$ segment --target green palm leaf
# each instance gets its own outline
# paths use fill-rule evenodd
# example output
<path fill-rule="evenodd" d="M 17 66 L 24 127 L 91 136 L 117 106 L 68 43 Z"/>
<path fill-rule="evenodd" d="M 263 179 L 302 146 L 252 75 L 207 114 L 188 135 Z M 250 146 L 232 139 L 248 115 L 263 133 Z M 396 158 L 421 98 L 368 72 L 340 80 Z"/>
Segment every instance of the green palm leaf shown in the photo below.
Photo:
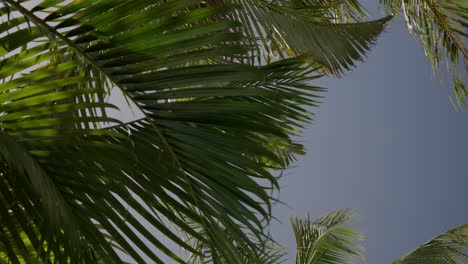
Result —
<path fill-rule="evenodd" d="M 311 220 L 309 215 L 304 220 L 296 217 L 291 217 L 291 222 L 296 239 L 297 246 L 296 263 L 301 264 L 323 263 L 332 264 L 353 263 L 353 259 L 358 258 L 363 258 L 362 252 L 363 248 L 355 241 L 364 239 L 362 235 L 348 228 L 349 222 L 352 217 L 352 213 L 348 210 L 339 209 L 314 221 Z"/>
<path fill-rule="evenodd" d="M 468 262 L 468 257 L 467 253 L 468 247 L 468 224 L 463 224 L 448 231 L 440 235 L 413 251 L 393 262 L 395 264 L 414 264 L 425 263 L 429 264 L 433 263 L 442 264 L 462 264 Z"/>
<path fill-rule="evenodd" d="M 427 55 L 434 68 L 438 70 L 445 60 L 450 72 L 451 79 L 453 84 L 456 98 L 459 105 L 464 104 L 467 106 L 466 98 L 468 97 L 468 93 L 465 88 L 464 79 L 468 73 L 468 51 L 465 46 L 467 38 L 468 24 L 468 4 L 466 1 L 454 0 L 445 0 L 441 1 L 429 0 L 379 0 L 388 10 L 397 13 L 403 13 L 409 31 L 420 37 Z"/>

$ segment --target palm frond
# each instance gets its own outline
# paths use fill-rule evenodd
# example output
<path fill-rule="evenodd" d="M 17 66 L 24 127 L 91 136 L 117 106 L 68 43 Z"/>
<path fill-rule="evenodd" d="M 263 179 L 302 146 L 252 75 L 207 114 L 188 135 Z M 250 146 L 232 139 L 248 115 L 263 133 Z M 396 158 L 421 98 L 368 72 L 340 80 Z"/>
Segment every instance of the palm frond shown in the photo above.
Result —
<path fill-rule="evenodd" d="M 200 8 L 197 0 L 148 1 L 114 0 L 83 0 L 79 1 L 45 0 L 32 7 L 23 5 L 23 1 L 4 0 L 0 7 L 2 13 L 1 30 L 0 92 L 2 141 L 1 164 L 1 242 L 7 247 L 0 254 L 3 262 L 33 262 L 122 263 L 122 254 L 138 263 L 164 263 L 164 256 L 180 263 L 184 262 L 164 240 L 182 247 L 195 254 L 199 254 L 193 246 L 180 239 L 170 223 L 212 248 L 215 257 L 229 263 L 242 263 L 240 248 L 245 252 L 258 249 L 256 241 L 264 237 L 263 227 L 270 217 L 270 191 L 277 186 L 274 169 L 283 169 L 299 154 L 303 153 L 302 146 L 291 139 L 310 118 L 302 105 L 314 105 L 322 89 L 306 83 L 320 76 L 303 61 L 295 58 L 260 67 L 234 63 L 232 59 L 245 57 L 248 47 L 241 45 L 242 35 L 236 32 L 240 23 L 213 19 L 229 10 L 224 6 Z M 144 119 L 125 124 L 106 116 L 106 109 L 114 106 L 105 102 L 108 87 L 120 89 L 144 114 Z M 183 221 L 186 217 L 203 227 L 206 236 L 202 236 Z M 14 153 L 19 153 L 29 163 L 27 170 L 17 164 Z M 104 122 L 118 124 L 112 127 L 102 128 Z"/>
<path fill-rule="evenodd" d="M 420 247 L 395 261 L 394 264 L 417 264 L 421 263 L 430 264 L 434 263 L 441 264 L 462 264 L 468 262 L 468 222 L 444 233 L 429 241 Z"/>
<path fill-rule="evenodd" d="M 291 218 L 291 222 L 296 239 L 297 246 L 296 263 L 301 264 L 323 263 L 334 264 L 353 263 L 353 259 L 358 258 L 363 258 L 362 252 L 364 248 L 356 242 L 363 239 L 362 235 L 352 230 L 348 226 L 352 216 L 352 212 L 348 210 L 339 209 L 314 221 L 311 220 L 309 214 L 304 220 L 293 216 Z"/>
<path fill-rule="evenodd" d="M 449 70 L 454 89 L 456 100 L 459 106 L 463 105 L 468 106 L 466 99 L 468 96 L 465 86 L 464 79 L 468 74 L 468 51 L 465 46 L 468 35 L 468 4 L 466 1 L 452 0 L 444 0 L 440 1 L 430 0 L 379 0 L 389 11 L 403 14 L 409 31 L 417 36 L 421 39 L 425 52 L 434 68 L 439 69 L 445 60 Z"/>
<path fill-rule="evenodd" d="M 257 64 L 264 60 L 268 62 L 293 56 L 302 56 L 315 66 L 322 65 L 325 72 L 339 75 L 345 70 L 349 70 L 355 66 L 356 61 L 362 61 L 366 53 L 370 48 L 379 34 L 383 31 L 386 23 L 391 17 L 369 22 L 362 22 L 363 8 L 355 1 L 341 1 L 339 5 L 332 1 L 274 1 L 252 0 L 235 0 L 241 7 L 232 16 L 244 24 L 244 31 L 252 41 L 250 43 L 255 47 L 252 58 L 257 58 Z M 353 22 L 351 23 L 340 23 L 339 16 L 343 16 L 343 22 Z"/>

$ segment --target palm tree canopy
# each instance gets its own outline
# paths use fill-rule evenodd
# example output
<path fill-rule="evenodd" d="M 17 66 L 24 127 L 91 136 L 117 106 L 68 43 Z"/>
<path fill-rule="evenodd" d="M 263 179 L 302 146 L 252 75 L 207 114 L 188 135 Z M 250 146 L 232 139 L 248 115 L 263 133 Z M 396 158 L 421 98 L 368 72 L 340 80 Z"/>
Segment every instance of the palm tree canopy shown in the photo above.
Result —
<path fill-rule="evenodd" d="M 282 59 L 266 65 L 244 64 L 255 49 L 244 36 L 238 21 L 222 19 L 236 8 L 230 5 L 203 6 L 198 0 L 145 1 L 117 0 L 45 0 L 36 2 L 7 0 L 0 3 L 0 106 L 0 230 L 0 258 L 2 262 L 23 263 L 71 262 L 76 263 L 122 263 L 124 258 L 141 264 L 149 259 L 155 263 L 164 263 L 164 258 L 184 263 L 174 250 L 177 245 L 196 255 L 198 249 L 178 236 L 178 229 L 209 246 L 214 257 L 228 263 L 242 263 L 242 254 L 259 249 L 257 241 L 265 240 L 264 227 L 270 219 L 271 191 L 278 187 L 276 171 L 286 168 L 297 155 L 303 154 L 302 146 L 292 139 L 311 118 L 304 106 L 315 106 L 323 89 L 308 83 L 321 75 L 303 58 Z M 108 101 L 109 89 L 119 89 L 144 115 L 143 119 L 124 123 L 107 115 L 106 110 L 117 107 Z M 379 22 L 367 34 L 363 43 L 368 43 L 381 31 L 383 22 Z M 203 229 L 203 236 L 185 220 L 198 224 Z M 369 46 L 362 44 L 357 50 L 362 54 Z"/>

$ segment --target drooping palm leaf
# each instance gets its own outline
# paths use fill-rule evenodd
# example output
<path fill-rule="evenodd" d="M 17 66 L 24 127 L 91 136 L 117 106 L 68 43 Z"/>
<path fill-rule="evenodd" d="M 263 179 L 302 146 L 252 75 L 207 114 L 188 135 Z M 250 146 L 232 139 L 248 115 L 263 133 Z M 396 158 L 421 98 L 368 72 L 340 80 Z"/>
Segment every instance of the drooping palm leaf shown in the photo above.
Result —
<path fill-rule="evenodd" d="M 364 248 L 356 242 L 362 240 L 363 236 L 349 228 L 349 222 L 352 217 L 351 211 L 339 209 L 314 221 L 311 220 L 309 215 L 304 220 L 296 217 L 291 217 L 291 222 L 296 240 L 297 245 L 296 264 L 306 264 L 319 263 L 334 264 L 353 263 L 354 258 L 363 258 L 362 252 Z"/>
<path fill-rule="evenodd" d="M 446 232 L 429 241 L 420 247 L 395 261 L 394 264 L 418 264 L 422 263 L 429 264 L 435 263 L 440 264 L 462 264 L 468 262 L 468 223 L 465 223 Z"/>
<path fill-rule="evenodd" d="M 464 104 L 468 106 L 466 99 L 468 96 L 465 86 L 466 77 L 468 74 L 468 51 L 466 46 L 468 27 L 468 2 L 461 0 L 379 0 L 389 11 L 403 14 L 408 28 L 410 32 L 420 37 L 422 42 L 427 56 L 435 69 L 439 69 L 443 66 L 443 62 L 446 61 L 454 88 L 455 94 L 458 104 Z"/>
<path fill-rule="evenodd" d="M 30 171 L 15 165 L 11 149 L 2 150 L 1 188 L 2 242 L 7 247 L 0 255 L 3 261 L 20 262 L 38 262 L 119 263 L 123 254 L 139 263 L 147 262 L 164 263 L 164 255 L 178 262 L 183 262 L 164 241 L 168 240 L 196 254 L 196 248 L 182 241 L 167 224 L 171 223 L 214 249 L 214 256 L 229 263 L 242 263 L 239 252 L 258 249 L 254 240 L 263 237 L 264 220 L 268 220 L 270 203 L 269 190 L 277 183 L 272 169 L 284 169 L 296 154 L 302 154 L 302 147 L 289 137 L 299 132 L 302 124 L 308 120 L 307 112 L 300 105 L 315 105 L 313 94 L 322 89 L 305 84 L 315 76 L 302 61 L 293 58 L 262 67 L 256 67 L 229 62 L 245 55 L 245 48 L 239 44 L 243 36 L 233 32 L 239 23 L 212 19 L 225 11 L 226 7 L 197 8 L 198 1 L 181 0 L 165 1 L 138 1 L 94 0 L 72 1 L 46 0 L 33 7 L 26 7 L 22 1 L 6 0 L 1 3 L 2 24 L 0 74 L 3 79 L 0 98 L 2 104 L 1 127 L 12 146 L 34 165 Z M 106 86 L 115 86 L 143 112 L 145 119 L 107 129 L 98 127 L 103 122 L 119 122 L 105 116 L 105 108 L 114 106 L 104 103 Z M 200 236 L 182 220 L 188 218 L 202 226 L 206 236 Z M 47 184 L 37 185 L 31 180 L 37 173 Z M 59 210 L 55 218 L 47 213 Z"/>
<path fill-rule="evenodd" d="M 257 58 L 257 64 L 263 60 L 272 61 L 282 58 L 301 55 L 314 65 L 324 66 L 323 70 L 339 75 L 345 70 L 349 70 L 354 66 L 356 61 L 363 60 L 364 56 L 374 42 L 376 38 L 383 30 L 386 23 L 390 17 L 370 22 L 362 22 L 364 11 L 357 1 L 295 1 L 234 0 L 240 7 L 231 16 L 242 22 L 244 26 L 243 30 L 252 40 L 251 44 L 256 48 L 251 59 Z M 345 21 L 354 23 L 341 23 L 341 17 Z"/>

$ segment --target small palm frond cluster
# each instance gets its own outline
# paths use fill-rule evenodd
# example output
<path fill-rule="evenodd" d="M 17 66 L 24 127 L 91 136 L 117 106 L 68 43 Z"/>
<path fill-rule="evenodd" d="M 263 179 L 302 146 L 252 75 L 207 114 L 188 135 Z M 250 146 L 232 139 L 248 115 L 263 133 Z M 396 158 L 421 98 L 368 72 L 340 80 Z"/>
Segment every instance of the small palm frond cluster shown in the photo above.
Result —
<path fill-rule="evenodd" d="M 296 261 L 297 264 L 308 264 L 317 263 L 340 264 L 355 263 L 354 260 L 364 258 L 363 252 L 364 248 L 357 242 L 364 239 L 362 235 L 350 229 L 350 221 L 352 218 L 352 211 L 340 209 L 313 221 L 311 220 L 309 214 L 304 220 L 296 217 L 291 217 L 291 222 L 295 237 L 297 246 Z"/>
<path fill-rule="evenodd" d="M 195 255 L 203 254 L 195 245 L 180 238 L 180 230 L 207 247 L 213 259 L 225 263 L 244 263 L 244 256 L 261 248 L 258 241 L 269 241 L 264 229 L 271 216 L 271 191 L 278 187 L 276 171 L 286 168 L 304 149 L 290 137 L 299 135 L 303 126 L 310 120 L 310 113 L 303 108 L 316 105 L 323 89 L 310 85 L 309 81 L 320 76 L 318 68 L 310 67 L 310 62 L 294 57 L 256 65 L 248 63 L 253 49 L 236 19 L 223 19 L 241 11 L 228 4 L 203 5 L 197 0 L 78 0 L 53 0 L 31 1 L 3 0 L 0 6 L 0 263 L 120 263 L 124 261 L 164 263 L 168 260 L 185 263 L 176 253 L 178 246 Z M 332 69 L 359 57 L 383 28 L 383 21 L 364 25 L 351 25 L 345 38 L 345 51 L 327 64 Z M 144 118 L 126 123 L 107 115 L 108 109 L 117 108 L 108 97 L 111 89 L 118 89 L 142 114 Z M 345 31 L 324 23 L 308 32 L 308 37 L 322 45 Z M 301 23 L 285 15 L 280 12 L 276 24 Z M 321 60 L 330 59 L 332 50 L 322 49 L 317 54 L 324 53 Z M 273 12 L 264 5 L 258 6 L 260 12 Z M 297 37 L 282 34 L 281 38 L 292 41 Z M 361 34 L 355 33 L 362 27 L 369 29 Z M 203 232 L 199 231 L 187 222 L 195 223 Z M 352 32 L 357 34 L 356 40 L 349 38 Z M 298 45 L 293 55 L 303 51 Z"/>
<path fill-rule="evenodd" d="M 379 0 L 389 11 L 397 13 L 402 13 L 410 32 L 420 37 L 424 47 L 425 52 L 435 69 L 440 69 L 445 58 L 454 88 L 456 100 L 458 105 L 468 106 L 468 92 L 465 87 L 466 77 L 468 74 L 468 51 L 466 46 L 468 35 L 468 2 L 461 0 Z"/>

